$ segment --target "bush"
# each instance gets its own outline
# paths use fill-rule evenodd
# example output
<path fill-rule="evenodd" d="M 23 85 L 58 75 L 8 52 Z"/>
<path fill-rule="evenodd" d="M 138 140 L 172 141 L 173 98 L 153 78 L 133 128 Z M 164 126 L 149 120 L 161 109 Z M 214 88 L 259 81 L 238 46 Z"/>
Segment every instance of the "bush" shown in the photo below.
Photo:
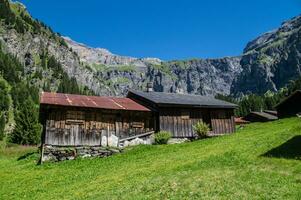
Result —
<path fill-rule="evenodd" d="M 199 122 L 195 125 L 193 127 L 194 130 L 197 134 L 199 138 L 204 138 L 208 137 L 208 134 L 210 130 L 209 125 L 201 121 Z"/>
<path fill-rule="evenodd" d="M 167 144 L 168 141 L 171 137 L 171 133 L 170 133 L 166 131 L 160 131 L 160 132 L 155 134 L 155 144 Z"/>

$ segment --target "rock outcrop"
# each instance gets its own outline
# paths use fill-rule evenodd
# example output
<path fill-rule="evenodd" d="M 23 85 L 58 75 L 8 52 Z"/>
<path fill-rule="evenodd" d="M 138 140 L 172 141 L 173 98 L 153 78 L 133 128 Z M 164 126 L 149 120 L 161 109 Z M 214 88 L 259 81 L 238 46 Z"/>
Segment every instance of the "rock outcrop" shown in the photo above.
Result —
<path fill-rule="evenodd" d="M 300 77 L 301 73 L 301 16 L 298 16 L 282 24 L 280 28 L 271 32 L 269 32 L 248 43 L 244 50 L 244 54 L 241 59 L 241 63 L 242 71 L 233 82 L 231 88 L 231 94 L 238 96 L 241 94 L 251 93 L 264 94 L 267 90 L 276 91 L 280 88 L 285 86 L 289 81 Z"/>
<path fill-rule="evenodd" d="M 217 59 L 195 59 L 183 61 L 173 61 L 165 62 L 155 58 L 144 58 L 140 59 L 131 57 L 121 56 L 113 54 L 107 50 L 98 48 L 92 48 L 74 41 L 65 37 L 65 39 L 69 47 L 77 54 L 84 65 L 88 66 L 98 79 L 102 81 L 111 88 L 111 95 L 124 95 L 129 88 L 136 89 L 145 89 L 146 83 L 150 81 L 154 82 L 154 91 L 185 93 L 189 93 L 209 95 L 213 95 L 217 93 L 226 94 L 230 94 L 230 86 L 235 76 L 237 76 L 241 71 L 240 64 L 240 57 L 228 57 Z"/>

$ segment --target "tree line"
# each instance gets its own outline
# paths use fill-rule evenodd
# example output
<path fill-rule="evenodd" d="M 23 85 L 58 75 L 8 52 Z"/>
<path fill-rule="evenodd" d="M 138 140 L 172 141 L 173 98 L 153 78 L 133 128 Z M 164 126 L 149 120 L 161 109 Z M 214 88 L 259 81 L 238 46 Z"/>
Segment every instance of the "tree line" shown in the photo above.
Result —
<path fill-rule="evenodd" d="M 252 111 L 274 110 L 276 105 L 285 98 L 290 95 L 295 91 L 301 89 L 301 77 L 298 78 L 298 79 L 290 81 L 287 85 L 276 92 L 268 91 L 264 94 L 263 95 L 251 94 L 245 95 L 241 97 L 237 98 L 236 98 L 232 96 L 225 96 L 220 94 L 216 95 L 216 98 L 237 104 L 239 106 L 238 107 L 235 111 L 235 116 L 245 116 L 251 112 Z"/>

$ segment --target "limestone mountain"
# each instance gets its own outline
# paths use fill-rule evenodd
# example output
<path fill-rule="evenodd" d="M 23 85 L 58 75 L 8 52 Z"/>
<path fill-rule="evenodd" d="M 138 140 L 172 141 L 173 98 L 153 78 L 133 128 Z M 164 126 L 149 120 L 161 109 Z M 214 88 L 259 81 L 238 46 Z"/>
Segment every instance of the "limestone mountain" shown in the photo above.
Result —
<path fill-rule="evenodd" d="M 86 63 L 90 65 L 102 65 L 100 64 L 107 65 L 132 65 L 138 67 L 146 67 L 146 64 L 151 63 L 156 64 L 160 64 L 161 60 L 157 58 L 144 58 L 140 59 L 126 56 L 122 56 L 116 55 L 112 53 L 108 50 L 103 48 L 92 48 L 86 45 L 72 40 L 71 38 L 67 37 L 63 37 L 67 43 L 70 48 L 77 53 L 81 61 Z"/>
<path fill-rule="evenodd" d="M 240 62 L 242 69 L 242 71 L 234 80 L 231 87 L 231 94 L 238 95 L 242 93 L 252 93 L 263 94 L 268 90 L 275 91 L 284 86 L 290 81 L 295 79 L 301 76 L 301 15 L 294 18 L 283 23 L 281 27 L 273 31 L 266 33 L 247 44 Z"/>
<path fill-rule="evenodd" d="M 162 61 L 157 58 L 136 58 L 116 55 L 105 49 L 101 48 L 93 48 L 83 44 L 74 41 L 67 37 L 63 37 L 68 45 L 79 57 L 82 64 L 91 70 L 99 80 L 101 80 L 110 87 L 114 95 L 124 95 L 129 88 L 140 89 L 145 89 L 146 82 L 154 82 L 154 91 L 159 91 L 183 93 L 191 93 L 211 95 L 218 93 L 229 94 L 230 90 L 230 86 L 234 77 L 240 72 L 240 57 L 229 57 L 218 59 L 194 59 L 183 61 Z"/>

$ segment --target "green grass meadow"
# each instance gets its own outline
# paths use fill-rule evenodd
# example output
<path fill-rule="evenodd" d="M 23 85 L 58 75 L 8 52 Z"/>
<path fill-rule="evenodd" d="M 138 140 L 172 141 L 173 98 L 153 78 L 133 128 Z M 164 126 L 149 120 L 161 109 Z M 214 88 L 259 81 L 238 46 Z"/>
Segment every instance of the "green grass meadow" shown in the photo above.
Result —
<path fill-rule="evenodd" d="M 301 199 L 301 120 L 297 118 L 291 118 L 267 123 L 256 123 L 248 125 L 242 129 L 238 130 L 235 134 L 180 144 L 166 145 L 140 146 L 126 149 L 124 153 L 101 159 L 87 159 L 35 165 L 39 156 L 36 152 L 36 147 L 24 147 L 18 146 L 0 147 L 0 199 L 7 199 L 283 199 Z"/>

